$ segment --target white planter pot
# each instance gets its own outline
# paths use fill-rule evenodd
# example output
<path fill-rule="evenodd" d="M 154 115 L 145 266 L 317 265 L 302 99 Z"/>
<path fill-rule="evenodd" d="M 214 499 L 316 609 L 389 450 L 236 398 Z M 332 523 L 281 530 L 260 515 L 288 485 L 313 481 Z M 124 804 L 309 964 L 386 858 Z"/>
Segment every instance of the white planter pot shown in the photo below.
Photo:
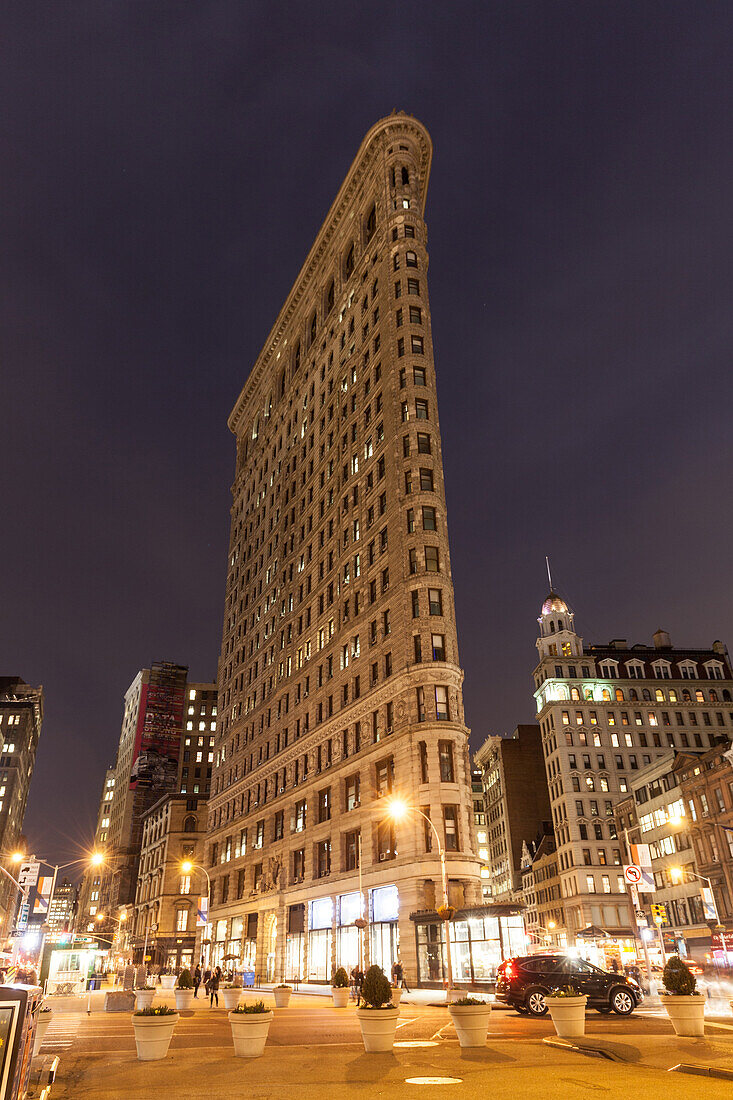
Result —
<path fill-rule="evenodd" d="M 220 989 L 220 995 L 223 1001 L 223 1005 L 226 1010 L 231 1011 L 237 1007 L 241 996 L 242 990 L 241 986 L 236 988 L 228 989 Z"/>
<path fill-rule="evenodd" d="M 191 1010 L 194 991 L 193 989 L 181 989 L 175 988 L 174 993 L 177 1012 L 187 1011 Z"/>
<path fill-rule="evenodd" d="M 142 988 L 135 991 L 135 1006 L 136 1010 L 141 1010 L 147 1007 L 151 1007 L 155 994 L 155 989 L 150 989 Z"/>
<path fill-rule="evenodd" d="M 485 1047 L 491 1009 L 489 1002 L 481 1005 L 449 1005 L 449 1012 L 457 1034 L 461 1047 Z"/>
<path fill-rule="evenodd" d="M 575 997 L 553 997 L 547 996 L 545 999 L 558 1036 L 564 1038 L 578 1037 L 585 1035 L 585 1013 L 587 1001 L 587 996 L 583 995 Z"/>
<path fill-rule="evenodd" d="M 382 1052 L 392 1050 L 399 1013 L 399 1008 L 392 1006 L 383 1009 L 358 1008 L 356 1012 L 360 1025 L 365 1052 Z"/>
<path fill-rule="evenodd" d="M 176 975 L 161 975 L 161 987 L 166 990 L 173 990 L 175 986 L 177 979 Z"/>
<path fill-rule="evenodd" d="M 39 1012 L 37 1018 L 34 1038 L 33 1055 L 35 1056 L 43 1043 L 45 1036 L 53 1016 L 53 1012 Z"/>
<path fill-rule="evenodd" d="M 466 995 L 465 991 L 459 988 L 451 987 L 446 990 L 446 1000 L 449 1004 L 454 1001 L 460 999 Z"/>
<path fill-rule="evenodd" d="M 285 987 L 275 987 L 273 991 L 275 1002 L 275 1006 L 279 1008 L 287 1008 L 289 1004 L 292 993 L 292 987 L 287 986 Z"/>
<path fill-rule="evenodd" d="M 175 1026 L 180 1016 L 176 1013 L 172 1015 L 143 1017 L 132 1016 L 138 1060 L 145 1061 L 162 1059 L 166 1057 Z"/>
<path fill-rule="evenodd" d="M 392 1003 L 395 1007 L 399 1006 L 401 999 L 403 991 L 401 987 L 391 987 L 392 996 L 391 999 Z"/>
<path fill-rule="evenodd" d="M 672 1023 L 676 1035 L 683 1037 L 702 1037 L 704 1033 L 704 1020 L 705 996 L 694 995 L 662 995 L 660 999 Z"/>
<path fill-rule="evenodd" d="M 250 1014 L 229 1012 L 228 1016 L 231 1026 L 235 1056 L 247 1058 L 257 1057 L 263 1054 L 271 1022 L 275 1015 L 271 1010 L 265 1013 Z"/>
<path fill-rule="evenodd" d="M 339 1008 L 347 1007 L 349 999 L 349 987 L 331 987 L 331 991 L 334 1007 Z"/>

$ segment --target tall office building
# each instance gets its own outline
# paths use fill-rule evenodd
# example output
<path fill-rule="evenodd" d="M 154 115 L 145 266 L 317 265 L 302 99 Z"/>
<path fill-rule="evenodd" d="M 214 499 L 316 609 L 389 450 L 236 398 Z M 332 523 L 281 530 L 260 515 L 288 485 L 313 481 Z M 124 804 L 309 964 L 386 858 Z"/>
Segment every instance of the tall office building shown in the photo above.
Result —
<path fill-rule="evenodd" d="M 0 736 L 2 740 L 2 754 L 0 758 L 0 849 L 6 857 L 18 849 L 21 838 L 23 823 L 43 718 L 43 687 L 31 687 L 18 677 L 0 677 Z M 4 874 L 0 879 L 0 935 L 7 935 L 10 931 L 18 900 L 18 893 Z"/>
<path fill-rule="evenodd" d="M 88 932 L 94 930 L 96 914 L 105 912 L 109 906 L 109 893 L 112 882 L 110 867 L 101 867 L 91 866 L 86 869 L 78 889 L 75 922 L 77 932 Z M 107 848 L 111 809 L 115 783 L 115 769 L 112 765 L 106 772 L 97 815 L 97 820 L 92 847 L 92 852 L 106 852 Z"/>
<path fill-rule="evenodd" d="M 490 736 L 473 757 L 482 771 L 486 820 L 488 859 L 489 876 L 483 880 L 490 888 L 490 896 L 494 902 L 520 902 L 522 888 L 521 873 L 523 845 L 533 842 L 539 834 L 552 833 L 550 807 L 540 732 L 536 724 L 518 725 L 510 737 Z"/>
<path fill-rule="evenodd" d="M 427 229 L 423 218 L 432 151 L 429 135 L 417 120 L 397 112 L 369 130 L 228 419 L 237 441 L 219 688 L 220 713 L 213 788 L 209 804 L 209 867 L 212 880 L 213 957 L 240 952 L 264 976 L 329 980 L 334 965 L 354 965 L 360 953 L 357 919 L 368 919 L 363 955 L 389 969 L 399 950 L 408 975 L 415 979 L 418 954 L 433 953 L 441 931 L 433 909 L 442 902 L 439 847 L 430 825 L 414 813 L 397 825 L 384 812 L 385 797 L 394 792 L 428 815 L 447 854 L 450 897 L 458 907 L 480 899 L 479 866 L 474 850 L 470 773 L 456 633 L 427 280 Z M 415 911 L 433 913 L 433 924 L 410 923 Z"/>
<path fill-rule="evenodd" d="M 87 871 L 81 897 L 80 918 L 89 925 L 101 908 L 107 912 L 135 902 L 144 814 L 163 794 L 190 790 L 205 796 L 209 789 L 216 717 L 216 688 L 214 684 L 189 684 L 187 666 L 156 662 L 138 673 L 125 694 L 122 726 L 113 776 L 108 772 L 100 808 L 97 836 L 101 848 L 106 854 L 105 865 Z"/>
<path fill-rule="evenodd" d="M 77 887 L 64 877 L 61 882 L 56 884 L 52 898 L 50 902 L 47 921 L 51 932 L 73 931 L 76 910 L 77 896 Z"/>
<path fill-rule="evenodd" d="M 733 675 L 726 647 L 717 641 L 708 649 L 674 648 L 666 631 L 657 630 L 651 646 L 616 639 L 606 644 L 585 645 L 575 630 L 573 612 L 561 597 L 550 591 L 539 616 L 538 663 L 534 672 L 537 717 L 541 730 L 555 834 L 565 927 L 554 935 L 573 945 L 579 933 L 594 924 L 619 941 L 633 937 L 633 917 L 621 867 L 627 860 L 623 838 L 619 838 L 613 812 L 618 802 L 629 794 L 634 773 L 663 758 L 668 750 L 703 749 L 729 744 L 733 727 Z"/>

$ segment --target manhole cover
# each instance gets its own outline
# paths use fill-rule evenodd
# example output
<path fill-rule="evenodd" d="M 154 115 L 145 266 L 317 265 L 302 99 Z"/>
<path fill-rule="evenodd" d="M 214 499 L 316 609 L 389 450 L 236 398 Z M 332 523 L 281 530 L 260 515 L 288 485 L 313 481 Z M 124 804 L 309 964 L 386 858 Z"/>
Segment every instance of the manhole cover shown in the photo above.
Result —
<path fill-rule="evenodd" d="M 406 1083 L 421 1085 L 445 1085 L 462 1083 L 462 1079 L 450 1077 L 439 1077 L 415 1077 L 406 1079 Z"/>

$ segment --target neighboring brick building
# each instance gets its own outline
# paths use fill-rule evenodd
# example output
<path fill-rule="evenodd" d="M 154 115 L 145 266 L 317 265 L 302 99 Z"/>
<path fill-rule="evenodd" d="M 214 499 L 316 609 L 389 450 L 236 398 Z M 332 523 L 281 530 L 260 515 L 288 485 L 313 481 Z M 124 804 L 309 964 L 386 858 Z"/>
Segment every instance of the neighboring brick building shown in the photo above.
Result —
<path fill-rule="evenodd" d="M 694 862 L 681 857 L 678 864 L 686 873 L 683 882 L 692 882 L 696 887 L 696 912 L 704 920 L 711 932 L 709 949 L 717 954 L 723 949 L 721 934 L 711 913 L 706 912 L 700 888 L 709 886 L 705 880 L 709 879 L 718 916 L 725 934 L 728 966 L 733 964 L 733 753 L 729 747 L 717 746 L 702 755 L 697 761 L 687 760 L 678 772 L 680 790 L 685 807 L 684 827 L 693 845 L 686 855 L 694 854 Z M 687 872 L 695 872 L 705 878 L 697 879 Z"/>
<path fill-rule="evenodd" d="M 211 778 L 217 711 L 217 690 L 215 684 L 189 682 L 187 667 L 164 662 L 154 662 L 149 669 L 140 670 L 125 694 L 123 718 L 115 766 L 107 772 L 99 810 L 95 842 L 106 858 L 103 866 L 89 868 L 81 882 L 78 921 L 79 929 L 113 933 L 118 929 L 114 921 L 98 922 L 98 914 L 114 917 L 122 906 L 131 906 L 135 899 L 144 814 L 165 794 L 177 792 L 199 799 L 208 795 Z"/>
<path fill-rule="evenodd" d="M 559 866 L 568 943 L 574 945 L 577 934 L 590 925 L 599 926 L 619 945 L 633 936 L 634 932 L 622 868 L 625 856 L 614 816 L 615 805 L 630 792 L 633 774 L 663 757 L 668 750 L 707 749 L 722 744 L 728 747 L 733 729 L 733 676 L 726 647 L 717 640 L 709 649 L 674 648 L 666 631 L 657 630 L 651 646 L 616 640 L 604 645 L 585 645 L 575 631 L 573 612 L 558 594 L 550 591 L 539 616 L 538 663 L 534 671 L 537 716 L 542 733 Z"/>
<path fill-rule="evenodd" d="M 151 965 L 174 970 L 195 965 L 196 918 L 198 897 L 206 892 L 206 886 L 194 872 L 185 875 L 180 867 L 184 860 L 200 865 L 204 858 L 206 815 L 206 802 L 204 797 L 178 795 L 165 795 L 143 814 L 140 860 L 134 909 L 130 915 L 128 933 L 135 963 L 147 959 Z"/>
<path fill-rule="evenodd" d="M 6 857 L 19 849 L 30 784 L 35 764 L 37 748 L 43 720 L 43 688 L 29 686 L 20 677 L 0 677 L 0 731 L 2 750 L 0 757 L 0 848 Z M 19 898 L 17 891 L 4 874 L 0 879 L 0 937 L 5 937 L 10 933 Z"/>
<path fill-rule="evenodd" d="M 430 829 L 416 814 L 395 827 L 380 810 L 381 799 L 395 791 L 431 816 L 447 850 L 451 897 L 460 905 L 480 900 L 460 663 L 458 655 L 427 282 L 427 231 L 423 217 L 432 150 L 427 130 L 412 117 L 394 113 L 368 132 L 228 421 L 237 445 L 219 687 L 220 717 L 209 821 L 215 960 L 231 952 L 239 934 L 243 957 L 256 939 L 256 970 L 264 976 L 329 980 L 334 964 L 352 966 L 359 958 L 359 851 L 362 855 L 364 904 L 370 924 L 364 952 L 388 971 L 399 949 L 408 975 L 416 974 L 416 937 L 409 913 L 440 903 L 440 863 Z"/>
<path fill-rule="evenodd" d="M 521 859 L 521 886 L 525 930 L 534 948 L 554 948 L 567 946 L 559 876 L 556 842 L 552 833 L 539 833 L 535 840 L 524 844 Z"/>
<path fill-rule="evenodd" d="M 521 894 L 521 865 L 523 844 L 534 840 L 538 833 L 552 832 L 550 803 L 539 727 L 534 724 L 518 725 L 510 737 L 493 736 L 488 738 L 473 757 L 482 771 L 488 842 L 489 883 L 492 900 L 496 902 L 519 901 Z"/>

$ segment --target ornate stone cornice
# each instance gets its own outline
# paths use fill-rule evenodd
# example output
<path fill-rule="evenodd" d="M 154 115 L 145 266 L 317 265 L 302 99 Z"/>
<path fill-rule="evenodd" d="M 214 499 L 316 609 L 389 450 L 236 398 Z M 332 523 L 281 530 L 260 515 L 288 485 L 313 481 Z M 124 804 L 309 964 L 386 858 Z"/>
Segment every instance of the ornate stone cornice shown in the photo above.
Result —
<path fill-rule="evenodd" d="M 240 427 L 248 404 L 267 371 L 282 339 L 311 283 L 312 277 L 333 239 L 385 141 L 403 136 L 412 138 L 418 146 L 420 157 L 420 189 L 421 214 L 423 216 L 432 156 L 432 143 L 427 130 L 418 120 L 400 111 L 378 121 L 366 135 L 315 241 L 297 277 L 289 295 L 237 400 L 228 420 L 229 429 L 236 435 Z"/>

